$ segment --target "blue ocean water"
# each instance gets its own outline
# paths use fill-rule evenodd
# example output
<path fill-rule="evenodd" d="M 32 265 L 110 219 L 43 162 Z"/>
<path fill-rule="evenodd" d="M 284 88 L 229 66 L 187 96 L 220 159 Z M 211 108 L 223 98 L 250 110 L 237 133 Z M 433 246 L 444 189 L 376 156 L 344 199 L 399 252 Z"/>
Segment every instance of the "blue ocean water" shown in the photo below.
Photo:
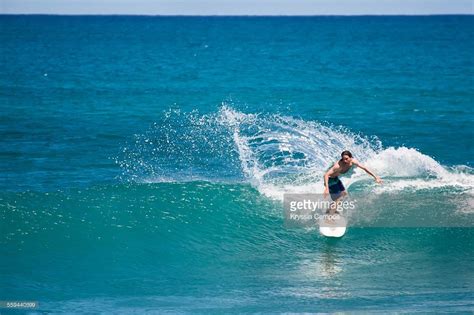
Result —
<path fill-rule="evenodd" d="M 389 312 L 447 311 L 472 312 L 474 308 L 474 172 L 473 168 L 474 24 L 473 16 L 375 17 L 168 17 L 139 16 L 0 16 L 0 105 L 1 110 L 0 167 L 0 300 L 38 300 L 40 311 L 63 312 L 309 312 L 366 311 Z M 341 240 L 325 239 L 314 229 L 289 229 L 284 226 L 282 199 L 286 192 L 322 192 L 322 174 L 346 148 L 385 181 L 379 186 L 359 170 L 341 178 L 349 191 L 368 197 L 361 212 L 375 222 L 401 220 L 419 212 L 436 219 L 436 224 L 407 227 L 366 227 L 354 224 Z"/>

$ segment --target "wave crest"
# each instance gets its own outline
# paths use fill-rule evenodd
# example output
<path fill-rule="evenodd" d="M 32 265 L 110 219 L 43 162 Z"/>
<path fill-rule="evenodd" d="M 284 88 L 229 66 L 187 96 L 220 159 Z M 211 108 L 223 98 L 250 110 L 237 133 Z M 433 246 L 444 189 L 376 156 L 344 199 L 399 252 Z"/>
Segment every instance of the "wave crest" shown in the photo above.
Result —
<path fill-rule="evenodd" d="M 203 115 L 197 112 L 183 113 L 178 110 L 171 110 L 144 135 L 135 135 L 135 143 L 124 148 L 124 154 L 118 162 L 124 170 L 124 174 L 135 181 L 143 181 L 147 182 L 203 180 L 216 181 L 246 181 L 253 185 L 259 192 L 271 198 L 282 199 L 284 193 L 321 193 L 323 189 L 323 174 L 339 157 L 340 151 L 350 150 L 359 161 L 386 181 L 382 186 L 364 185 L 375 192 L 383 192 L 404 189 L 427 189 L 452 186 L 471 192 L 474 190 L 474 175 L 471 168 L 466 166 L 448 167 L 441 165 L 434 159 L 413 148 L 399 147 L 383 148 L 381 141 L 375 136 L 369 137 L 354 133 L 346 128 L 277 114 L 243 113 L 224 103 L 217 112 Z M 357 169 L 343 180 L 347 188 L 357 182 L 371 180 L 361 169 Z"/>

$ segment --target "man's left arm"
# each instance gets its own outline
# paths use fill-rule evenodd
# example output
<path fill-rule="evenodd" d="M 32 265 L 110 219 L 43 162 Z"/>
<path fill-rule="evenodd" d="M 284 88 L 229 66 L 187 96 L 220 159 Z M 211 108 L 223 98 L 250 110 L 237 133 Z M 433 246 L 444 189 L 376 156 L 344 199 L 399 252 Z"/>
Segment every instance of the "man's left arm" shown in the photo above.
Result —
<path fill-rule="evenodd" d="M 362 169 L 367 173 L 373 177 L 377 183 L 381 184 L 383 182 L 381 178 L 372 173 L 368 168 L 361 164 L 360 163 L 359 161 L 355 160 L 353 160 L 353 164 Z"/>

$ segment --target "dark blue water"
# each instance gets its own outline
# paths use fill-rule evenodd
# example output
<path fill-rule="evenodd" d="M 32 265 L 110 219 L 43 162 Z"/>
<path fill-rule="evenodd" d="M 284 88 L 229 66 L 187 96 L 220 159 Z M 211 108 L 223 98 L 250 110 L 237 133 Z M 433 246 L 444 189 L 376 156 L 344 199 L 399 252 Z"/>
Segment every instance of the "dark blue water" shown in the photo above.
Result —
<path fill-rule="evenodd" d="M 474 288 L 473 251 L 474 201 L 473 141 L 474 61 L 474 20 L 473 16 L 381 17 L 166 17 L 110 16 L 4 16 L 0 16 L 0 174 L 0 300 L 39 300 L 41 310 L 57 311 L 124 312 L 153 310 L 189 312 L 366 311 L 472 311 Z M 362 212 L 378 222 L 410 218 L 411 213 L 437 214 L 435 226 L 362 228 L 354 225 L 340 241 L 323 239 L 315 229 L 288 229 L 284 227 L 281 199 L 285 192 L 322 192 L 322 174 L 345 148 L 384 180 L 384 186 L 375 185 L 370 177 L 358 171 L 342 179 L 349 190 L 367 196 Z"/>

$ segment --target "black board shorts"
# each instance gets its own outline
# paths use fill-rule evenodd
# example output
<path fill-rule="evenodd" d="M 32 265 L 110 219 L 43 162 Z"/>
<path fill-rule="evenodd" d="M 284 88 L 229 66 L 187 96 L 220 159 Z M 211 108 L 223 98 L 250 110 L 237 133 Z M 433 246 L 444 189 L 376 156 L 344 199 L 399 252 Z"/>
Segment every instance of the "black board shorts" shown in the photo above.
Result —
<path fill-rule="evenodd" d="M 332 200 L 337 200 L 335 199 L 339 198 L 343 191 L 345 191 L 345 186 L 344 188 L 342 181 L 337 177 L 333 177 L 335 178 L 330 177 L 328 183 L 329 187 L 329 191 Z"/>

